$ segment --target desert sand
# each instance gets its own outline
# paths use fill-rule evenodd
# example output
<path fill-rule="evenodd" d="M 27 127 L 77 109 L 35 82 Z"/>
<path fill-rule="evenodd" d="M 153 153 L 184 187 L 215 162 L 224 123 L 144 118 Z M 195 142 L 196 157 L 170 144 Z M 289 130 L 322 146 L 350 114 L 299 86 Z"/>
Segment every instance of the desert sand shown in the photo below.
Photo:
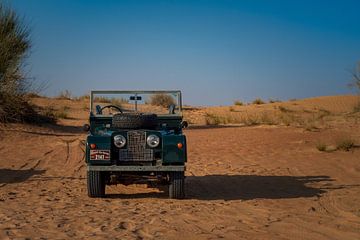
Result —
<path fill-rule="evenodd" d="M 360 143 L 360 127 L 356 119 L 343 120 L 343 115 L 331 116 L 330 123 L 314 131 L 308 131 L 301 127 L 280 125 L 238 126 L 204 126 L 202 118 L 205 111 L 228 111 L 228 107 L 190 109 L 185 115 L 197 124 L 185 130 L 188 141 L 188 160 L 186 176 L 186 200 L 167 200 L 166 188 L 146 185 L 115 186 L 107 187 L 108 198 L 92 199 L 87 197 L 86 184 L 86 169 L 83 156 L 84 141 L 86 134 L 81 131 L 81 125 L 86 123 L 86 103 L 67 100 L 34 99 L 38 105 L 70 106 L 70 119 L 61 120 L 56 126 L 35 126 L 16 124 L 8 124 L 0 127 L 0 239 L 215 239 L 360 239 L 360 148 L 354 148 L 349 151 L 320 152 L 315 146 L 320 142 L 334 144 L 339 138 L 350 137 Z M 274 109 L 274 104 L 285 104 L 288 108 L 311 109 L 325 109 L 335 114 L 346 114 L 351 110 L 348 102 L 354 102 L 353 96 L 342 96 L 251 106 L 236 106 L 235 112 L 252 111 L 259 109 Z"/>

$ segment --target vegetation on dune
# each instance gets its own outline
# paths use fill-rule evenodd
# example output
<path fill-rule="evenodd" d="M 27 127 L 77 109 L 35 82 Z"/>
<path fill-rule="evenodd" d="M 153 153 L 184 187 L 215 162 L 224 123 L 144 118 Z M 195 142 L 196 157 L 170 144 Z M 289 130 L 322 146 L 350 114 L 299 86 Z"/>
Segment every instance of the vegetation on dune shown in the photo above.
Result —
<path fill-rule="evenodd" d="M 352 74 L 353 79 L 353 83 L 351 85 L 357 88 L 359 95 L 359 99 L 360 97 L 360 61 L 359 61 L 356 68 L 354 70 Z M 360 112 L 360 98 L 359 100 L 354 107 L 354 112 Z"/>
<path fill-rule="evenodd" d="M 64 90 L 63 92 L 62 90 L 56 98 L 58 99 L 65 100 L 71 100 L 72 98 L 72 93 L 68 90 Z"/>
<path fill-rule="evenodd" d="M 353 78 L 353 84 L 359 91 L 360 93 L 360 61 L 359 61 L 356 68 L 355 69 L 352 74 Z"/>
<path fill-rule="evenodd" d="M 150 97 L 150 103 L 151 105 L 160 106 L 168 108 L 170 105 L 175 104 L 175 103 L 174 99 L 170 96 L 169 95 L 160 93 L 161 94 L 155 94 Z"/>
<path fill-rule="evenodd" d="M 323 152 L 326 151 L 327 147 L 327 145 L 325 143 L 319 142 L 316 144 L 316 147 L 318 150 Z"/>
<path fill-rule="evenodd" d="M 287 108 L 283 106 L 273 108 L 277 110 L 266 110 L 254 112 L 246 112 L 248 111 L 240 112 L 236 112 L 234 108 L 229 108 L 229 112 L 218 113 L 210 112 L 205 113 L 205 121 L 206 125 L 236 124 L 239 124 L 247 126 L 262 125 L 281 125 L 299 127 L 303 128 L 308 131 L 318 131 L 320 128 L 325 126 L 325 119 L 332 116 L 332 113 L 324 109 L 320 109 L 315 112 L 311 112 L 307 113 L 303 111 L 297 111 Z"/>
<path fill-rule="evenodd" d="M 338 139 L 336 143 L 336 146 L 338 150 L 349 151 L 356 146 L 355 143 L 354 139 L 353 139 L 349 137 L 344 137 L 339 139 Z"/>
<path fill-rule="evenodd" d="M 43 116 L 38 113 L 38 109 L 27 101 L 27 97 L 26 92 L 29 90 L 30 84 L 24 76 L 21 70 L 24 64 L 24 60 L 26 57 L 31 45 L 30 42 L 29 32 L 27 28 L 20 20 L 16 13 L 12 10 L 4 6 L 4 4 L 0 2 L 0 82 L 0 122 L 51 122 L 55 119 Z"/>
<path fill-rule="evenodd" d="M 29 31 L 20 21 L 16 14 L 11 10 L 7 8 L 2 4 L 0 3 L 0 76 L 0 90 L 2 94 L 6 94 L 6 93 L 14 95 L 15 94 L 23 93 L 26 87 L 25 80 L 20 71 L 21 65 L 23 64 L 23 60 L 27 53 L 30 48 Z"/>
<path fill-rule="evenodd" d="M 265 103 L 261 98 L 257 98 L 251 103 L 258 105 L 265 104 Z"/>
<path fill-rule="evenodd" d="M 238 106 L 242 106 L 245 104 L 243 102 L 239 100 L 235 100 L 234 103 L 234 105 Z"/>

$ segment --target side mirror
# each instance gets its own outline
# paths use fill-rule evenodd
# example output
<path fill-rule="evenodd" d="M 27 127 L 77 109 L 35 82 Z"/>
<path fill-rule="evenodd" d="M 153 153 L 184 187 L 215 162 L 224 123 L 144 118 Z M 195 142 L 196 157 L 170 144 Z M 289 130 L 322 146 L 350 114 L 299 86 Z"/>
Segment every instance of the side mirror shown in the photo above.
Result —
<path fill-rule="evenodd" d="M 187 128 L 188 126 L 188 122 L 186 121 L 182 121 L 181 126 L 181 128 Z"/>
<path fill-rule="evenodd" d="M 82 131 L 88 132 L 90 129 L 90 125 L 88 124 L 84 124 L 82 129 L 84 130 Z"/>

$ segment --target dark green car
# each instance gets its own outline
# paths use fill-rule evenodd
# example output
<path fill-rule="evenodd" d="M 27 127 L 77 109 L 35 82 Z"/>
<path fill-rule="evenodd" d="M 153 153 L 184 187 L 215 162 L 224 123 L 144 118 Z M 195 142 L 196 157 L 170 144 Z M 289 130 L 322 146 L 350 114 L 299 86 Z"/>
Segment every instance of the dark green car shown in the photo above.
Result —
<path fill-rule="evenodd" d="M 90 125 L 84 125 L 85 130 L 89 132 L 86 142 L 87 184 L 89 197 L 105 197 L 105 185 L 116 184 L 151 183 L 155 182 L 169 185 L 169 198 L 182 199 L 185 195 L 184 175 L 187 153 L 186 138 L 181 130 L 188 125 L 183 119 L 182 113 L 181 92 L 177 91 L 92 91 L 90 98 Z"/>

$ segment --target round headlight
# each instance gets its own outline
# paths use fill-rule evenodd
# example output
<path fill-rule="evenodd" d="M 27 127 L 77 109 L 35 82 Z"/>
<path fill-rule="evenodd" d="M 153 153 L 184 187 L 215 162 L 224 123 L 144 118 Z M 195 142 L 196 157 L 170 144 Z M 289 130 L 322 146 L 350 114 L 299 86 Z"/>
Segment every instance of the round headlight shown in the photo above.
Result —
<path fill-rule="evenodd" d="M 116 135 L 115 137 L 114 135 L 114 144 L 116 147 L 121 148 L 125 146 L 126 142 L 126 138 L 124 136 L 120 135 Z"/>
<path fill-rule="evenodd" d="M 152 147 L 153 148 L 158 146 L 160 142 L 160 138 L 158 136 L 154 135 L 149 135 L 147 138 L 147 142 L 148 146 Z"/>

